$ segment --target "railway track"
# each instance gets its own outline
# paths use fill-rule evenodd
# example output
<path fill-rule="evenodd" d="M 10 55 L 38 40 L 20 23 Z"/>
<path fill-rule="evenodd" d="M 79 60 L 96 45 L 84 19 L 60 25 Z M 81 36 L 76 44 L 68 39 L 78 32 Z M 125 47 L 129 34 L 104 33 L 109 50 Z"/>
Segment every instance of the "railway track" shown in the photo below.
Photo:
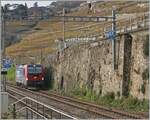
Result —
<path fill-rule="evenodd" d="M 16 108 L 18 112 L 19 110 L 21 114 L 18 116 L 16 113 L 15 117 L 13 112 L 12 118 L 13 116 L 13 119 L 17 119 L 15 118 L 19 119 L 17 118 L 21 119 L 28 118 L 28 116 L 24 114 L 26 113 L 24 112 L 21 113 L 21 111 L 26 110 L 24 109 L 28 110 L 27 109 L 31 111 L 32 113 L 32 115 L 31 120 L 33 118 L 37 119 L 35 118 L 48 119 L 44 116 L 41 115 L 43 114 L 40 114 L 36 109 L 32 108 L 37 106 L 33 106 L 29 105 L 24 101 L 22 101 L 18 102 L 20 100 L 21 99 L 17 97 L 13 95 L 12 96 L 9 92 L 9 97 L 12 99 L 16 101 L 19 103 L 17 106 L 15 104 L 15 110 Z M 10 109 L 12 107 L 13 110 L 14 108 L 14 104 L 16 102 L 13 102 L 13 104 L 9 105 Z M 16 111 L 14 112 L 18 113 Z M 36 113 L 36 118 L 35 116 Z M 34 112 L 34 116 L 33 114 Z"/>
<path fill-rule="evenodd" d="M 25 109 L 27 108 L 30 114 L 29 116 L 24 113 L 23 111 L 23 116 L 29 119 L 34 119 L 32 118 L 39 119 L 79 119 L 76 117 L 74 117 L 60 110 L 58 110 L 51 106 L 45 104 L 41 102 L 37 99 L 36 99 L 33 97 L 32 99 L 31 96 L 35 96 L 32 92 L 30 97 L 26 96 L 28 95 L 22 92 L 18 92 L 18 89 L 10 88 L 8 88 L 7 91 L 9 93 L 9 97 L 13 99 L 13 101 L 10 105 L 10 108 L 14 108 L 13 106 L 15 105 L 15 109 L 18 111 L 20 111 L 20 110 L 25 108 Z M 34 117 L 33 115 L 34 112 Z M 15 103 L 14 101 L 15 99 Z"/>
<path fill-rule="evenodd" d="M 34 96 L 40 96 L 38 97 L 43 98 L 39 100 L 48 104 L 50 103 L 54 103 L 49 105 L 53 105 L 55 108 L 56 106 L 60 109 L 70 114 L 70 115 L 77 116 L 79 118 L 85 119 L 86 118 L 98 118 L 121 119 L 128 119 L 126 118 L 135 119 L 145 119 L 145 117 L 140 115 L 137 115 L 121 111 L 114 109 L 104 107 L 96 105 L 92 103 L 84 102 L 77 99 L 62 96 L 55 93 L 50 93 L 43 91 L 37 91 L 39 92 L 29 90 L 27 89 L 21 88 L 11 84 L 8 84 L 8 92 L 12 90 L 21 90 L 19 91 L 24 93 L 22 94 L 25 94 L 30 97 L 35 98 Z"/>
<path fill-rule="evenodd" d="M 14 92 L 16 94 L 16 91 L 12 90 L 8 90 L 9 92 L 9 96 L 14 99 L 18 101 L 14 102 L 12 103 L 14 104 L 10 104 L 14 106 L 15 104 L 15 109 L 19 109 L 17 111 L 23 110 L 25 109 L 29 111 L 26 113 L 23 112 L 24 115 L 22 115 L 28 119 L 34 119 L 32 118 L 39 119 L 78 119 L 75 117 L 71 116 L 67 114 L 62 111 L 57 110 L 54 108 L 50 106 L 48 106 L 44 104 L 39 101 L 23 95 L 19 93 L 18 92 L 17 96 L 19 95 L 19 97 L 14 96 L 13 97 Z M 17 106 L 16 105 L 16 103 L 19 103 L 19 106 Z M 31 115 L 26 115 L 30 112 Z"/>
<path fill-rule="evenodd" d="M 103 110 L 109 112 L 111 112 L 115 114 L 119 114 L 115 116 L 122 118 L 126 118 L 141 119 L 145 119 L 147 115 L 144 115 L 144 113 L 140 115 L 135 114 L 126 112 L 124 111 L 119 110 L 112 108 L 105 107 L 103 106 L 97 105 L 93 103 L 82 101 L 78 99 L 65 96 L 63 96 L 55 92 L 50 92 L 40 91 L 40 92 L 49 96 L 54 96 L 55 98 L 64 99 L 62 100 L 74 103 L 81 105 L 87 108 L 89 108 L 95 111 L 97 111 Z M 96 112 L 98 113 L 100 112 Z"/>
<path fill-rule="evenodd" d="M 8 87 L 7 85 L 7 89 L 8 93 L 12 94 L 11 95 L 19 97 L 19 98 L 28 97 L 35 99 L 47 105 L 51 106 L 56 109 L 60 111 L 62 111 L 68 114 L 68 115 L 75 116 L 75 118 L 91 118 L 89 117 L 93 118 L 98 118 L 98 116 L 101 118 L 109 118 L 105 116 L 105 117 L 101 115 L 100 117 L 99 115 L 96 117 L 96 115 L 93 115 L 93 112 L 92 114 L 88 111 L 82 110 L 78 108 L 71 106 L 65 104 L 54 100 L 50 98 L 44 97 L 46 96 L 41 95 L 41 93 L 37 93 L 37 92 L 25 89 L 15 86 L 12 86 L 12 84 L 10 88 L 10 84 Z"/>

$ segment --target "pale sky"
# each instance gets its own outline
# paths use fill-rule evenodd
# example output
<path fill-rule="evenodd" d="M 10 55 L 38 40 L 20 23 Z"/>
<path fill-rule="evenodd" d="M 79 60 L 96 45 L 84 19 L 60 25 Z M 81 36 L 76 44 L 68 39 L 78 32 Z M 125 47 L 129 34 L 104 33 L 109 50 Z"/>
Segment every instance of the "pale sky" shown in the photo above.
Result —
<path fill-rule="evenodd" d="M 21 0 L 23 1 L 19 0 L 18 1 L 16 0 L 8 0 L 10 1 L 6 0 L 2 0 L 1 3 L 2 6 L 9 3 L 10 4 L 15 4 L 13 3 L 22 4 L 28 3 L 27 4 L 28 7 L 32 7 L 35 2 L 38 2 L 38 6 L 47 6 L 51 4 L 51 2 L 54 2 L 51 0 L 47 1 L 49 0 L 45 1 L 47 0 L 43 1 L 45 0 L 41 1 L 43 0 L 32 0 L 34 1 L 26 0 Z"/>

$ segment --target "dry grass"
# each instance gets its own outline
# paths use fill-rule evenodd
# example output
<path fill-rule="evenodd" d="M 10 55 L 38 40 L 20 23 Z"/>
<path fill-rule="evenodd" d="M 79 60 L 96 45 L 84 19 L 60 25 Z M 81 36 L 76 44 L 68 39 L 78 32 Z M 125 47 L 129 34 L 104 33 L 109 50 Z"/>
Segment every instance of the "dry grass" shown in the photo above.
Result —
<path fill-rule="evenodd" d="M 60 22 L 41 21 L 33 28 L 40 28 L 40 30 L 37 30 L 37 32 L 32 33 L 28 35 L 24 35 L 23 38 L 23 40 L 19 43 L 13 45 L 9 47 L 8 47 L 6 51 L 8 55 L 12 55 L 13 56 L 25 54 L 37 55 L 41 50 L 41 49 L 45 49 L 44 54 L 48 54 L 55 51 L 57 49 L 53 47 L 55 43 L 55 40 L 59 38 L 62 38 L 63 34 L 63 24 L 64 23 Z M 90 33 L 100 33 L 103 29 L 103 28 L 106 24 L 109 25 L 112 23 L 103 22 L 101 23 L 103 24 L 96 25 L 92 27 L 86 28 L 82 30 L 74 31 L 69 31 L 65 32 L 65 36 L 66 38 L 79 36 L 83 36 Z M 93 14 L 93 13 L 88 14 L 87 12 L 87 8 L 85 6 L 78 11 L 66 15 L 77 15 L 82 16 L 80 15 L 86 16 L 90 16 L 88 15 L 92 14 L 92 16 L 98 16 L 108 14 L 110 14 L 110 10 L 105 13 L 97 13 Z M 88 25 L 94 24 L 96 23 L 80 22 L 69 22 L 65 23 L 65 29 L 70 29 L 78 27 L 80 27 Z M 122 6 L 127 2 L 119 1 L 121 2 L 104 3 L 98 3 L 96 6 L 96 8 L 108 8 L 112 7 L 112 5 L 118 4 L 118 6 Z M 125 8 L 121 9 L 120 13 L 121 12 L 127 12 L 125 11 L 132 12 L 137 12 L 137 10 L 142 12 L 144 11 L 148 11 L 147 8 L 143 8 L 139 9 L 139 7 L 132 6 L 132 7 Z M 20 22 L 16 21 L 18 22 L 9 23 L 7 24 L 11 27 L 18 27 L 24 25 L 25 23 Z M 123 22 L 119 24 L 126 24 L 126 22 Z M 41 47 L 44 46 L 46 47 Z"/>
<path fill-rule="evenodd" d="M 19 27 L 25 25 L 27 25 L 27 23 L 19 21 L 14 21 L 10 22 L 6 22 L 6 26 L 7 25 L 10 27 Z"/>

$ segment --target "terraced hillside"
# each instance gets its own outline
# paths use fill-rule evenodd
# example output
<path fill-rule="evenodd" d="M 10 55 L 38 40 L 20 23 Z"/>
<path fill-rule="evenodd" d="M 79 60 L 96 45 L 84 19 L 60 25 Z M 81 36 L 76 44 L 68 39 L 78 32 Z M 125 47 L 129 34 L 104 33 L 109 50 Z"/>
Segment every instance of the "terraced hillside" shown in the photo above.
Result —
<path fill-rule="evenodd" d="M 57 44 L 56 40 L 63 37 L 63 22 L 53 22 L 46 20 L 41 20 L 29 31 L 21 35 L 22 39 L 21 42 L 12 45 L 8 47 L 7 47 L 6 51 L 8 56 L 14 56 L 12 57 L 21 56 L 39 56 L 42 51 L 42 55 L 44 55 L 49 54 L 56 51 L 57 49 Z M 96 3 L 93 11 L 89 13 L 87 12 L 88 10 L 87 6 L 80 7 L 75 11 L 71 13 L 65 14 L 68 15 L 91 16 L 95 16 L 110 15 L 112 6 L 115 5 L 118 11 L 118 15 L 117 15 L 119 22 L 116 24 L 119 26 L 125 25 L 127 24 L 126 20 L 128 20 L 128 17 L 131 16 L 133 21 L 135 20 L 134 16 L 140 16 L 139 12 L 140 13 L 143 13 L 148 11 L 148 4 L 143 6 L 141 6 L 135 2 L 99 2 L 97 3 Z M 112 25 L 111 24 L 111 22 L 102 22 L 98 23 L 90 22 L 68 22 L 66 23 L 65 24 L 65 38 L 79 37 L 83 37 L 89 35 L 93 36 L 93 35 L 101 33 L 103 31 L 104 27 Z M 8 23 L 8 25 L 10 24 L 12 29 L 18 26 L 14 24 L 14 26 L 13 27 L 12 23 Z M 19 26 L 23 26 L 23 24 L 19 24 Z M 17 20 L 15 23 L 18 22 Z"/>

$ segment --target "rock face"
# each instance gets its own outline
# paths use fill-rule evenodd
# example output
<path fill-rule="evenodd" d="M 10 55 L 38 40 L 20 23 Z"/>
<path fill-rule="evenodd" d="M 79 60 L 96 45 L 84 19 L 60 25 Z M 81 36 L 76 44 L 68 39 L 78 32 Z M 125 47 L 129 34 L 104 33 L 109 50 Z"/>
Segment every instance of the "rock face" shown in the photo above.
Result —
<path fill-rule="evenodd" d="M 120 97 L 123 95 L 125 96 L 130 94 L 135 97 L 138 97 L 139 99 L 148 98 L 148 79 L 145 86 L 145 93 L 142 93 L 140 90 L 144 80 L 143 81 L 142 75 L 143 71 L 148 67 L 148 58 L 144 57 L 143 50 L 143 45 L 145 40 L 144 36 L 147 36 L 143 33 L 137 34 L 136 33 L 132 35 L 127 34 L 123 36 L 118 37 L 116 41 L 116 66 L 118 69 L 114 71 L 112 65 L 112 48 L 111 41 L 107 40 L 103 40 L 96 43 L 92 43 L 81 45 L 77 45 L 66 49 L 61 53 L 57 62 L 54 66 L 54 73 L 55 89 L 63 89 L 67 92 L 71 90 L 76 86 L 81 87 L 79 88 L 85 87 L 93 91 L 97 94 L 102 96 L 110 92 L 115 93 L 116 97 Z"/>
<path fill-rule="evenodd" d="M 130 93 L 135 97 L 139 97 L 137 98 L 141 99 L 145 98 L 148 99 L 149 95 L 149 87 L 148 89 L 149 84 L 149 80 L 148 79 L 150 78 L 145 78 L 144 80 L 143 75 L 143 74 L 146 69 L 148 69 L 148 73 L 147 74 L 149 73 L 148 65 L 149 65 L 148 61 L 148 57 L 145 56 L 143 52 L 143 48 L 145 47 L 144 44 L 147 38 L 146 39 L 147 34 L 144 32 L 139 34 L 133 35 L 132 51 L 131 66 L 131 78 L 132 84 L 130 89 Z M 142 86 L 145 82 L 145 94 L 142 93 Z"/>

